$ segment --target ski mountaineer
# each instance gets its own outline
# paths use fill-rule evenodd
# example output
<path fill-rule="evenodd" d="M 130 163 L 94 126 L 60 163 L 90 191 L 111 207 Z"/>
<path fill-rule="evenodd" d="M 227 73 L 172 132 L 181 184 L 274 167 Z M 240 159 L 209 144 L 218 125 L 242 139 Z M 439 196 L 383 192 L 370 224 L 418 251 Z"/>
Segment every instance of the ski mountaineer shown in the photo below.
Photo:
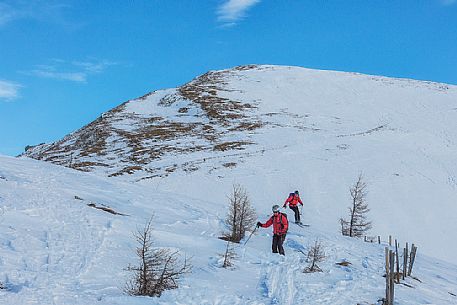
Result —
<path fill-rule="evenodd" d="M 283 245 L 288 229 L 288 225 L 287 214 L 279 212 L 280 206 L 275 204 L 272 208 L 273 214 L 268 221 L 264 224 L 257 222 L 257 227 L 261 227 L 266 228 L 273 225 L 273 229 L 272 250 L 273 253 L 278 253 L 278 251 L 280 255 L 285 255 Z"/>
<path fill-rule="evenodd" d="M 300 198 L 298 190 L 297 189 L 294 193 L 290 193 L 283 206 L 284 209 L 287 205 L 289 202 L 289 208 L 293 210 L 295 214 L 295 223 L 297 224 L 301 224 L 299 211 L 298 206 L 299 202 L 303 207 L 303 203 Z"/>

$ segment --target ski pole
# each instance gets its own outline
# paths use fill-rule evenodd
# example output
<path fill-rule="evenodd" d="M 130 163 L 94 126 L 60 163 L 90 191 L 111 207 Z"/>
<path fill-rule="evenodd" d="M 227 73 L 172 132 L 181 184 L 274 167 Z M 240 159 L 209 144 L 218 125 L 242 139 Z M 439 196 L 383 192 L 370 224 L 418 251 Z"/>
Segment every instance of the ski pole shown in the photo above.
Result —
<path fill-rule="evenodd" d="M 250 234 L 248 238 L 245 242 L 244 245 L 246 245 L 246 244 L 257 229 L 259 227 L 256 226 L 255 228 Z"/>

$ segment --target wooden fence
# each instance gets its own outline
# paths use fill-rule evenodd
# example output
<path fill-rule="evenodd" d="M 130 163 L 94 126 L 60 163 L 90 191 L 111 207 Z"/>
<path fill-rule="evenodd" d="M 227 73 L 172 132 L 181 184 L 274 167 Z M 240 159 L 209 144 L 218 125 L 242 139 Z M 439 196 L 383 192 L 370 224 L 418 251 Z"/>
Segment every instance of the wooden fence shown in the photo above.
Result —
<path fill-rule="evenodd" d="M 389 247 L 385 247 L 385 260 L 386 282 L 386 294 L 383 300 L 383 305 L 393 305 L 394 299 L 394 289 L 395 283 L 400 284 L 400 277 L 404 280 L 407 276 L 411 276 L 411 274 L 416 256 L 417 248 L 413 243 L 410 252 L 408 252 L 408 244 L 407 242 L 402 252 L 402 267 L 400 270 L 400 256 L 399 243 L 395 239 L 395 250 L 391 249 L 392 248 L 392 239 L 393 238 L 389 237 Z"/>

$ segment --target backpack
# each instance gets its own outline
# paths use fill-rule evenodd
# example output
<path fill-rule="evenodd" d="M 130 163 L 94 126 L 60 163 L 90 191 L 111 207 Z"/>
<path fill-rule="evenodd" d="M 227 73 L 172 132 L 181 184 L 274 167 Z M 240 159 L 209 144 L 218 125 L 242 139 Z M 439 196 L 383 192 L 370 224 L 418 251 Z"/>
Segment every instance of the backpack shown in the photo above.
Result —
<path fill-rule="evenodd" d="M 283 217 L 287 218 L 286 219 L 286 221 L 288 221 L 287 216 L 287 214 L 285 213 L 279 213 L 281 214 L 280 221 L 282 228 L 284 228 L 284 225 L 282 221 Z"/>
<path fill-rule="evenodd" d="M 290 202 L 295 199 L 296 194 L 294 193 L 290 193 L 288 198 L 289 202 Z"/>
<path fill-rule="evenodd" d="M 285 217 L 287 221 L 287 214 L 285 213 L 281 213 L 280 211 L 281 216 L 280 217 L 280 223 L 283 229 L 284 227 L 283 220 L 282 222 L 283 217 Z M 274 219 L 273 220 L 274 216 L 274 215 L 271 216 L 272 222 Z"/>
<path fill-rule="evenodd" d="M 282 223 L 282 217 L 285 217 L 287 220 L 287 214 L 285 213 L 280 212 L 279 214 L 281 214 L 280 221 L 281 225 Z M 272 215 L 271 217 L 273 220 L 274 215 Z"/>

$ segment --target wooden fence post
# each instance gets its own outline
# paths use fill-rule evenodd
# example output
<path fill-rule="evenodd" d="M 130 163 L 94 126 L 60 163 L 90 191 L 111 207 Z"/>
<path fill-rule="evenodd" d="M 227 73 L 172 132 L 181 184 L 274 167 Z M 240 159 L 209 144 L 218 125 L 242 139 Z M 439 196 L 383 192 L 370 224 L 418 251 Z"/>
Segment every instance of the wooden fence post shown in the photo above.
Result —
<path fill-rule="evenodd" d="M 408 257 L 407 250 L 407 242 L 406 244 L 406 248 L 403 249 L 403 266 L 402 279 L 404 280 L 406 275 L 407 257 Z"/>
<path fill-rule="evenodd" d="M 395 254 L 391 249 L 390 252 L 390 287 L 391 291 L 390 296 L 390 301 L 389 305 L 393 305 L 394 297 L 394 266 Z"/>
<path fill-rule="evenodd" d="M 408 272 L 408 276 L 410 276 L 412 271 L 413 266 L 415 259 L 417 248 L 413 243 L 412 246 L 410 257 L 410 263 Z"/>
<path fill-rule="evenodd" d="M 411 246 L 411 251 L 409 255 L 409 262 L 407 274 L 409 277 L 411 273 L 411 263 L 413 248 L 415 247 L 413 243 Z"/>
<path fill-rule="evenodd" d="M 388 247 L 385 247 L 385 259 L 386 277 L 386 296 L 385 301 L 386 301 L 385 305 L 390 305 L 390 279 L 389 281 L 390 277 L 389 270 L 390 272 L 389 265 L 389 252 Z"/>
<path fill-rule="evenodd" d="M 398 247 L 398 243 L 396 239 L 395 240 L 395 250 L 396 266 L 396 282 L 399 283 L 400 283 L 400 279 L 399 264 L 399 260 Z"/>
<path fill-rule="evenodd" d="M 405 277 L 408 276 L 407 271 L 408 273 L 408 268 L 409 252 L 409 246 L 407 242 L 406 245 L 406 264 L 405 273 Z"/>
<path fill-rule="evenodd" d="M 394 281 L 395 259 L 395 253 L 387 247 L 385 247 L 386 278 L 386 295 L 384 305 L 393 305 L 394 295 Z"/>
<path fill-rule="evenodd" d="M 389 246 L 392 246 L 392 237 L 393 236 L 389 235 Z"/>
<path fill-rule="evenodd" d="M 380 236 L 378 234 L 378 244 L 382 243 L 381 242 Z"/>

